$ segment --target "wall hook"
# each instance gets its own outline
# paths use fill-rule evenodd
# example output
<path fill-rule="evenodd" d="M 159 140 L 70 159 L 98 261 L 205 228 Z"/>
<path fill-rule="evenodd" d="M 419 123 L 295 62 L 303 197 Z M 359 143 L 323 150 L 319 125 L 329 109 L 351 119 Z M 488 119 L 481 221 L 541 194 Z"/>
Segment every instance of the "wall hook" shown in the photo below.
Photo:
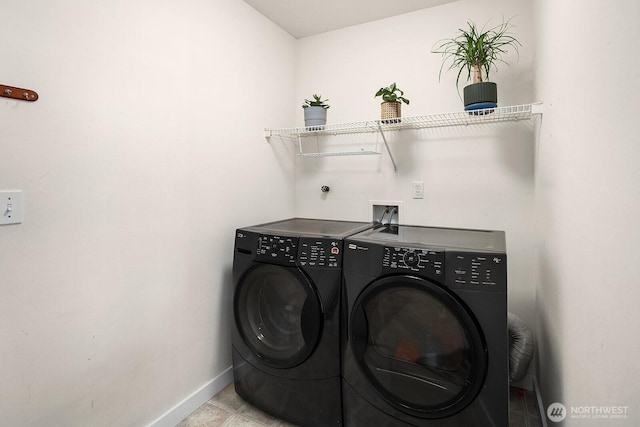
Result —
<path fill-rule="evenodd" d="M 34 91 L 29 89 L 24 89 L 16 87 L 3 85 L 0 84 L 0 96 L 19 100 L 23 100 L 31 102 L 35 101 L 39 98 L 38 94 Z"/>

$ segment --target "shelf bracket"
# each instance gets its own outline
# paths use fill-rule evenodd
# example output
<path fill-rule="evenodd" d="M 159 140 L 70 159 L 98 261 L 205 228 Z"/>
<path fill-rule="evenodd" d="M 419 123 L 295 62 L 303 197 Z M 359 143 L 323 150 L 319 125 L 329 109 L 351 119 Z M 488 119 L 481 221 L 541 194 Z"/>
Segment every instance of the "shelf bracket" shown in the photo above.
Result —
<path fill-rule="evenodd" d="M 304 152 L 302 144 L 302 139 L 300 134 L 297 135 L 298 146 L 298 150 L 299 154 L 303 154 Z"/>
<path fill-rule="evenodd" d="M 383 130 L 382 131 L 382 126 L 380 121 L 377 122 L 379 132 L 382 137 L 385 146 L 390 158 L 393 165 L 394 172 L 397 172 L 397 166 L 394 159 L 389 147 L 386 137 Z"/>
<path fill-rule="evenodd" d="M 4 85 L 0 85 L 0 96 L 3 97 L 32 102 L 36 101 L 39 97 L 35 91 L 28 89 L 24 89 L 16 87 Z"/>

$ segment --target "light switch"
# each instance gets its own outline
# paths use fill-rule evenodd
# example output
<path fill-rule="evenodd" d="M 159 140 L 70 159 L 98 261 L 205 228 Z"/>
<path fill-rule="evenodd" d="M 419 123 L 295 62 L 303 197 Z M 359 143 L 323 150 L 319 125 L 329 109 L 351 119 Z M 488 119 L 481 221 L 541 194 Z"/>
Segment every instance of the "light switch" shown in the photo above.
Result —
<path fill-rule="evenodd" d="M 22 199 L 22 190 L 11 190 L 9 191 L 0 191 L 0 225 L 15 224 L 22 223 L 23 218 Z"/>

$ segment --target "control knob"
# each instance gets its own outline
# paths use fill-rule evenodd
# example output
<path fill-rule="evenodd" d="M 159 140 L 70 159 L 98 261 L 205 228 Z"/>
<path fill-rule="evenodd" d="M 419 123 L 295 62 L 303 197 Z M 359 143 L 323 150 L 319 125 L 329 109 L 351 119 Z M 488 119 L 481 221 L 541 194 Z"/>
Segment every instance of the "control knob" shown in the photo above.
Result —
<path fill-rule="evenodd" d="M 418 253 L 414 251 L 409 251 L 404 254 L 403 259 L 404 263 L 408 266 L 411 267 L 417 267 L 420 261 L 420 257 Z"/>

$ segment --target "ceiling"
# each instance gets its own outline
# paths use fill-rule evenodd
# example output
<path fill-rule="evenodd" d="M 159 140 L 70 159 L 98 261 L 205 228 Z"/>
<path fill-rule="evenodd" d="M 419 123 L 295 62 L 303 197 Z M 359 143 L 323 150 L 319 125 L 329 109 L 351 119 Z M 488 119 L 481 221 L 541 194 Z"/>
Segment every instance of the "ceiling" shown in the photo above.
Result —
<path fill-rule="evenodd" d="M 296 38 L 304 37 L 390 17 L 451 2 L 457 0 L 243 0 L 248 4 Z"/>

